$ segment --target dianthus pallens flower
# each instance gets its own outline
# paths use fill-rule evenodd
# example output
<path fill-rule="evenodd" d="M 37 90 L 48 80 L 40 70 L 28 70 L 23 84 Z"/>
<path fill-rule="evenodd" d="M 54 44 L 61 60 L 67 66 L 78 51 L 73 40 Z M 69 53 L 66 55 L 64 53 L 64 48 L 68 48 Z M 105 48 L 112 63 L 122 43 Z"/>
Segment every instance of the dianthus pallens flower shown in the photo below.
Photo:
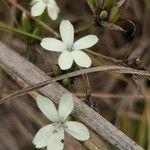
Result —
<path fill-rule="evenodd" d="M 96 44 L 98 41 L 98 40 L 97 36 L 93 35 L 89 35 L 85 36 L 74 42 L 74 28 L 72 24 L 67 20 L 63 20 L 60 25 L 60 33 L 62 41 L 61 41 L 57 39 L 46 37 L 48 38 L 43 38 L 41 42 L 41 46 L 45 49 L 50 51 L 61 52 L 61 53 L 58 60 L 58 64 L 62 70 L 66 70 L 72 67 L 73 62 L 74 60 L 76 64 L 81 67 L 88 68 L 91 66 L 91 61 L 90 57 L 84 52 L 80 50 L 84 49 L 89 48 Z"/>
<path fill-rule="evenodd" d="M 50 124 L 43 127 L 38 131 L 33 140 L 33 144 L 37 147 L 35 148 L 40 148 L 47 147 L 47 150 L 63 150 L 64 146 L 64 142 L 65 142 L 64 138 L 65 136 L 65 132 L 66 132 L 71 135 L 78 140 L 83 141 L 88 140 L 90 135 L 89 132 L 89 131 L 86 127 L 86 126 L 79 122 L 73 121 L 68 121 L 66 120 L 69 115 L 72 111 L 74 106 L 73 103 L 73 99 L 71 94 L 65 94 L 60 100 L 59 106 L 57 111 L 55 106 L 53 102 L 48 98 L 44 97 L 40 95 L 37 98 L 37 102 L 38 106 L 43 113 L 49 120 L 53 122 L 53 123 Z"/>

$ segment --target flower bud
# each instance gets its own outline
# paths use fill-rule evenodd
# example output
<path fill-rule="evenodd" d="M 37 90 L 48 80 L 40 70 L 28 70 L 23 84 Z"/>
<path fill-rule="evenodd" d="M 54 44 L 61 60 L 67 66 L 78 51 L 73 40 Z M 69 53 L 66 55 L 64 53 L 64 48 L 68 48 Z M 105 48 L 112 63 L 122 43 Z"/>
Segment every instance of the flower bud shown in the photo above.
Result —
<path fill-rule="evenodd" d="M 109 21 L 113 23 L 114 23 L 120 18 L 121 14 L 121 12 L 119 8 L 115 6 L 111 8 L 113 9 L 110 10 Z"/>
<path fill-rule="evenodd" d="M 69 86 L 71 82 L 69 78 L 65 78 L 67 79 L 63 79 L 62 82 L 63 86 L 65 86 L 65 87 Z"/>
<path fill-rule="evenodd" d="M 56 77 L 62 74 L 62 71 L 57 67 L 53 68 L 53 72 L 52 70 L 54 76 Z"/>
<path fill-rule="evenodd" d="M 105 10 L 103 10 L 100 14 L 100 20 L 107 20 L 108 18 L 108 12 Z"/>
<path fill-rule="evenodd" d="M 29 19 L 27 15 L 23 12 L 22 15 L 22 30 L 26 32 L 30 32 L 31 30 L 31 24 Z"/>

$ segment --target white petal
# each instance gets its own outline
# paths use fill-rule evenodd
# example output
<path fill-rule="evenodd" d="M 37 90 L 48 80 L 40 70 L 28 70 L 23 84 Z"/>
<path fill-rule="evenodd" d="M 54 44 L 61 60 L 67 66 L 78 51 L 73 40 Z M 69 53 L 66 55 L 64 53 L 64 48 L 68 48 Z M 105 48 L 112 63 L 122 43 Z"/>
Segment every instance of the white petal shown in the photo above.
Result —
<path fill-rule="evenodd" d="M 49 17 L 53 20 L 56 20 L 58 18 L 59 8 L 54 0 L 53 0 L 49 1 L 49 3 L 47 5 L 48 13 Z"/>
<path fill-rule="evenodd" d="M 89 48 L 96 44 L 98 41 L 98 37 L 94 35 L 90 35 L 86 36 L 78 40 L 74 43 L 74 48 L 75 50 L 79 50 Z"/>
<path fill-rule="evenodd" d="M 61 128 L 59 129 L 51 135 L 50 140 L 49 138 L 49 143 L 47 149 L 48 150 L 63 150 L 64 146 L 64 129 Z"/>
<path fill-rule="evenodd" d="M 48 38 L 43 38 L 40 44 L 44 49 L 51 51 L 59 52 L 63 52 L 65 50 L 65 46 L 63 42 L 59 40 L 52 38 L 50 38 L 46 37 Z"/>
<path fill-rule="evenodd" d="M 81 141 L 84 141 L 89 139 L 90 138 L 90 134 L 89 131 L 86 126 L 81 123 L 73 121 L 70 121 L 66 122 L 65 126 L 66 126 L 65 130 L 71 135 L 77 139 Z"/>
<path fill-rule="evenodd" d="M 67 47 L 71 48 L 73 44 L 74 38 L 74 28 L 72 24 L 71 25 L 70 21 L 66 20 L 63 20 L 60 25 L 60 32 L 62 40 L 67 46 Z"/>
<path fill-rule="evenodd" d="M 58 111 L 60 119 L 63 121 L 67 118 L 72 111 L 74 106 L 73 105 L 73 99 L 71 94 L 67 93 L 65 94 L 64 94 L 60 100 L 59 105 Z"/>
<path fill-rule="evenodd" d="M 45 3 L 41 1 L 36 1 L 38 2 L 34 2 L 33 6 L 31 8 L 31 15 L 35 17 L 38 16 L 40 16 L 44 11 L 46 7 L 46 4 Z"/>
<path fill-rule="evenodd" d="M 53 122 L 57 122 L 59 119 L 58 113 L 54 104 L 49 98 L 39 95 L 37 98 L 37 104 L 40 109 L 45 116 L 50 120 Z"/>
<path fill-rule="evenodd" d="M 66 70 L 70 68 L 71 68 L 71 67 L 73 63 L 73 59 L 71 54 L 69 53 L 71 52 L 65 51 L 64 52 L 60 54 L 58 61 L 58 63 L 60 67 L 62 70 Z"/>
<path fill-rule="evenodd" d="M 92 63 L 90 58 L 86 53 L 79 50 L 78 51 L 74 51 L 72 52 L 72 56 L 74 60 L 77 64 L 77 65 L 83 67 L 88 68 L 92 65 L 90 64 Z"/>
<path fill-rule="evenodd" d="M 40 148 L 48 146 L 48 143 L 51 136 L 54 130 L 54 126 L 52 125 L 48 125 L 46 126 L 41 128 L 36 134 L 33 140 L 33 144 L 37 147 L 35 148 Z"/>

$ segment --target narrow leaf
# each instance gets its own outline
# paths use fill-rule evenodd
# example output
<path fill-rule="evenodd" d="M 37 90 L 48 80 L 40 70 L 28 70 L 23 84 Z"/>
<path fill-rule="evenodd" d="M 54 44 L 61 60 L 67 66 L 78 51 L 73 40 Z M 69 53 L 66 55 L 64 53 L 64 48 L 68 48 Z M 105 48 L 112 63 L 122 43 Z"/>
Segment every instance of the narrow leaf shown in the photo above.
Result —
<path fill-rule="evenodd" d="M 88 5 L 90 8 L 93 13 L 96 6 L 96 0 L 86 0 Z"/>

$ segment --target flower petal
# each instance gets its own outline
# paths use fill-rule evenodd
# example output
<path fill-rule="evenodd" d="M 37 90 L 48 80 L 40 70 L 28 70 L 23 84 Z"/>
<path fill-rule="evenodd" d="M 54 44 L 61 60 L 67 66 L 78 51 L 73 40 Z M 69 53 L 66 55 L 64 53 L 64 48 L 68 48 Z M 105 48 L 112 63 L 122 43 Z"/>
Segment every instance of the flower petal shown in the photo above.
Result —
<path fill-rule="evenodd" d="M 46 147 L 47 146 L 50 138 L 53 132 L 55 127 L 54 126 L 50 124 L 51 125 L 47 125 L 47 126 L 41 128 L 36 134 L 33 140 L 33 144 L 37 147 L 35 148 L 39 148 Z"/>
<path fill-rule="evenodd" d="M 72 52 L 72 56 L 74 60 L 77 64 L 77 65 L 83 67 L 88 68 L 92 65 L 90 64 L 92 63 L 90 58 L 86 53 L 79 50 L 78 51 L 74 51 Z"/>
<path fill-rule="evenodd" d="M 58 111 L 60 119 L 60 120 L 64 121 L 69 115 L 72 111 L 74 106 L 73 105 L 73 99 L 71 94 L 67 93 L 65 94 L 64 94 L 60 100 L 59 105 Z"/>
<path fill-rule="evenodd" d="M 46 7 L 46 4 L 42 1 L 35 1 L 33 4 L 32 8 L 31 6 L 31 15 L 35 17 L 40 16 L 44 11 Z"/>
<path fill-rule="evenodd" d="M 90 138 L 90 134 L 89 131 L 86 126 L 79 122 L 71 121 L 67 121 L 69 122 L 66 122 L 65 126 L 66 126 L 65 130 L 71 135 L 77 139 L 81 141 L 84 141 L 89 139 Z"/>
<path fill-rule="evenodd" d="M 73 44 L 74 38 L 74 28 L 72 24 L 71 25 L 70 21 L 66 20 L 63 20 L 60 25 L 60 32 L 62 40 L 67 46 L 69 48 L 71 48 Z"/>
<path fill-rule="evenodd" d="M 40 44 L 44 49 L 51 51 L 59 52 L 63 52 L 65 50 L 65 46 L 63 42 L 59 40 L 52 38 L 50 38 L 46 37 L 48 38 L 43 38 Z"/>
<path fill-rule="evenodd" d="M 69 53 L 71 52 L 65 51 L 64 52 L 60 54 L 58 61 L 58 63 L 60 67 L 62 70 L 66 70 L 70 68 L 71 68 L 71 67 L 73 63 L 73 59 L 71 54 Z"/>
<path fill-rule="evenodd" d="M 56 20 L 58 18 L 59 8 L 54 0 L 50 0 L 47 5 L 48 13 L 49 17 L 53 20 Z"/>
<path fill-rule="evenodd" d="M 89 48 L 96 44 L 98 41 L 98 37 L 94 35 L 88 35 L 86 36 L 81 38 L 74 43 L 74 50 L 79 50 Z"/>
<path fill-rule="evenodd" d="M 57 122 L 59 119 L 58 113 L 54 104 L 49 98 L 39 95 L 37 98 L 37 104 L 40 109 L 45 116 L 50 120 L 53 122 Z"/>
<path fill-rule="evenodd" d="M 62 128 L 58 129 L 55 133 L 54 131 L 49 140 L 49 144 L 48 145 L 47 150 L 63 150 L 64 146 L 64 130 L 64 129 Z"/>

